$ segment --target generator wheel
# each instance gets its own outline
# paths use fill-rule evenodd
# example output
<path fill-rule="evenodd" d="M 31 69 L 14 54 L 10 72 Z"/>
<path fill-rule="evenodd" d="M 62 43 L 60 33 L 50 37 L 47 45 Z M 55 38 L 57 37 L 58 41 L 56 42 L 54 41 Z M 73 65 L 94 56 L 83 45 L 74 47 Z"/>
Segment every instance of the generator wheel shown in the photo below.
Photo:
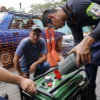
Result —
<path fill-rule="evenodd" d="M 56 49 L 57 51 L 61 51 L 62 39 L 62 37 L 58 38 L 58 39 L 56 43 Z"/>

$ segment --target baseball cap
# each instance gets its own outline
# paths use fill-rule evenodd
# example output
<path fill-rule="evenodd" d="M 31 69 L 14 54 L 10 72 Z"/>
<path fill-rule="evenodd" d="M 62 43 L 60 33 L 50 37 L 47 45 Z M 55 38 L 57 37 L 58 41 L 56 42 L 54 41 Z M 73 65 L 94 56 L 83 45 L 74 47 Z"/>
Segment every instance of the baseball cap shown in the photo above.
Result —
<path fill-rule="evenodd" d="M 42 33 L 42 30 L 40 26 L 38 25 L 32 25 L 31 27 L 31 31 L 37 30 L 37 29 L 41 31 Z"/>

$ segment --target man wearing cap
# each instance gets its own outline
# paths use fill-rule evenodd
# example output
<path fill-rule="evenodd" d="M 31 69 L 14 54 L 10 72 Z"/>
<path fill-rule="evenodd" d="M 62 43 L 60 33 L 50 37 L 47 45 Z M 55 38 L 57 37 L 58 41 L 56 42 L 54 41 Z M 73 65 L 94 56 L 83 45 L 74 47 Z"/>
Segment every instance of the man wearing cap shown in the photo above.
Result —
<path fill-rule="evenodd" d="M 37 25 L 33 25 L 31 28 L 31 30 L 29 34 L 30 37 L 25 38 L 21 41 L 16 50 L 14 58 L 14 65 L 19 75 L 25 77 L 25 78 L 29 78 L 29 73 L 33 73 L 34 71 L 35 75 L 34 73 L 34 78 L 35 76 L 45 73 L 48 69 L 49 71 L 50 65 L 47 61 L 46 63 L 47 57 L 47 49 L 45 40 L 42 38 L 40 38 L 40 36 L 42 32 L 41 28 L 39 28 L 41 27 Z M 39 57 L 41 52 L 42 56 L 40 59 Z"/>

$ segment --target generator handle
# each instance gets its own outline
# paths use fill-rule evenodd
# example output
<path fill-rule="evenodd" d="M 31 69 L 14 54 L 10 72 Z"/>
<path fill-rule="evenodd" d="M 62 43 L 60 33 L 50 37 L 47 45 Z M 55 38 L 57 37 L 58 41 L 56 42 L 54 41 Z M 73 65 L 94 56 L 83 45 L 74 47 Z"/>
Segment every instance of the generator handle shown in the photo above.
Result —
<path fill-rule="evenodd" d="M 58 69 L 58 64 L 55 68 L 47 72 L 45 72 L 45 73 L 40 75 L 34 79 L 32 80 L 35 81 L 40 78 L 43 77 L 48 74 L 57 69 Z"/>
<path fill-rule="evenodd" d="M 37 88 L 37 91 L 51 98 L 51 100 L 57 100 L 53 95 L 49 93 L 44 91 Z M 25 91 L 22 90 L 22 94 L 23 93 L 34 99 L 34 96 L 30 95 L 30 94 L 25 92 Z M 22 97 L 21 100 L 23 100 Z"/>
<path fill-rule="evenodd" d="M 43 91 L 37 88 L 37 91 L 49 97 L 53 100 L 57 100 L 53 95 L 48 92 Z"/>

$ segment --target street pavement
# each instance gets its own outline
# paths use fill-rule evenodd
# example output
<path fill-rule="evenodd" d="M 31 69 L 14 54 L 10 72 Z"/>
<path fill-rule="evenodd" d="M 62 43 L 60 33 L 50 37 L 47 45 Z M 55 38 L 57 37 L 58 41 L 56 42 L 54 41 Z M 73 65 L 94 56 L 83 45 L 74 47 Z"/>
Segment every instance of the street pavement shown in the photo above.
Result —
<path fill-rule="evenodd" d="M 7 93 L 9 97 L 9 100 L 21 100 L 20 97 L 20 93 L 16 85 L 3 82 L 0 82 L 0 95 L 4 94 L 2 93 Z M 96 85 L 97 85 L 96 90 L 97 100 L 100 100 L 100 68 L 99 66 L 97 74 Z M 16 70 L 14 69 L 16 68 L 11 68 L 8 70 L 12 72 L 12 70 L 14 74 L 17 74 Z M 59 63 L 61 63 L 64 59 L 63 60 L 62 56 L 59 57 L 62 59 Z M 31 79 L 33 79 L 33 74 L 31 74 Z M 80 73 L 84 76 L 85 76 L 85 73 Z M 51 67 L 50 71 L 52 69 Z M 84 68 L 84 67 L 83 66 L 83 68 Z"/>

